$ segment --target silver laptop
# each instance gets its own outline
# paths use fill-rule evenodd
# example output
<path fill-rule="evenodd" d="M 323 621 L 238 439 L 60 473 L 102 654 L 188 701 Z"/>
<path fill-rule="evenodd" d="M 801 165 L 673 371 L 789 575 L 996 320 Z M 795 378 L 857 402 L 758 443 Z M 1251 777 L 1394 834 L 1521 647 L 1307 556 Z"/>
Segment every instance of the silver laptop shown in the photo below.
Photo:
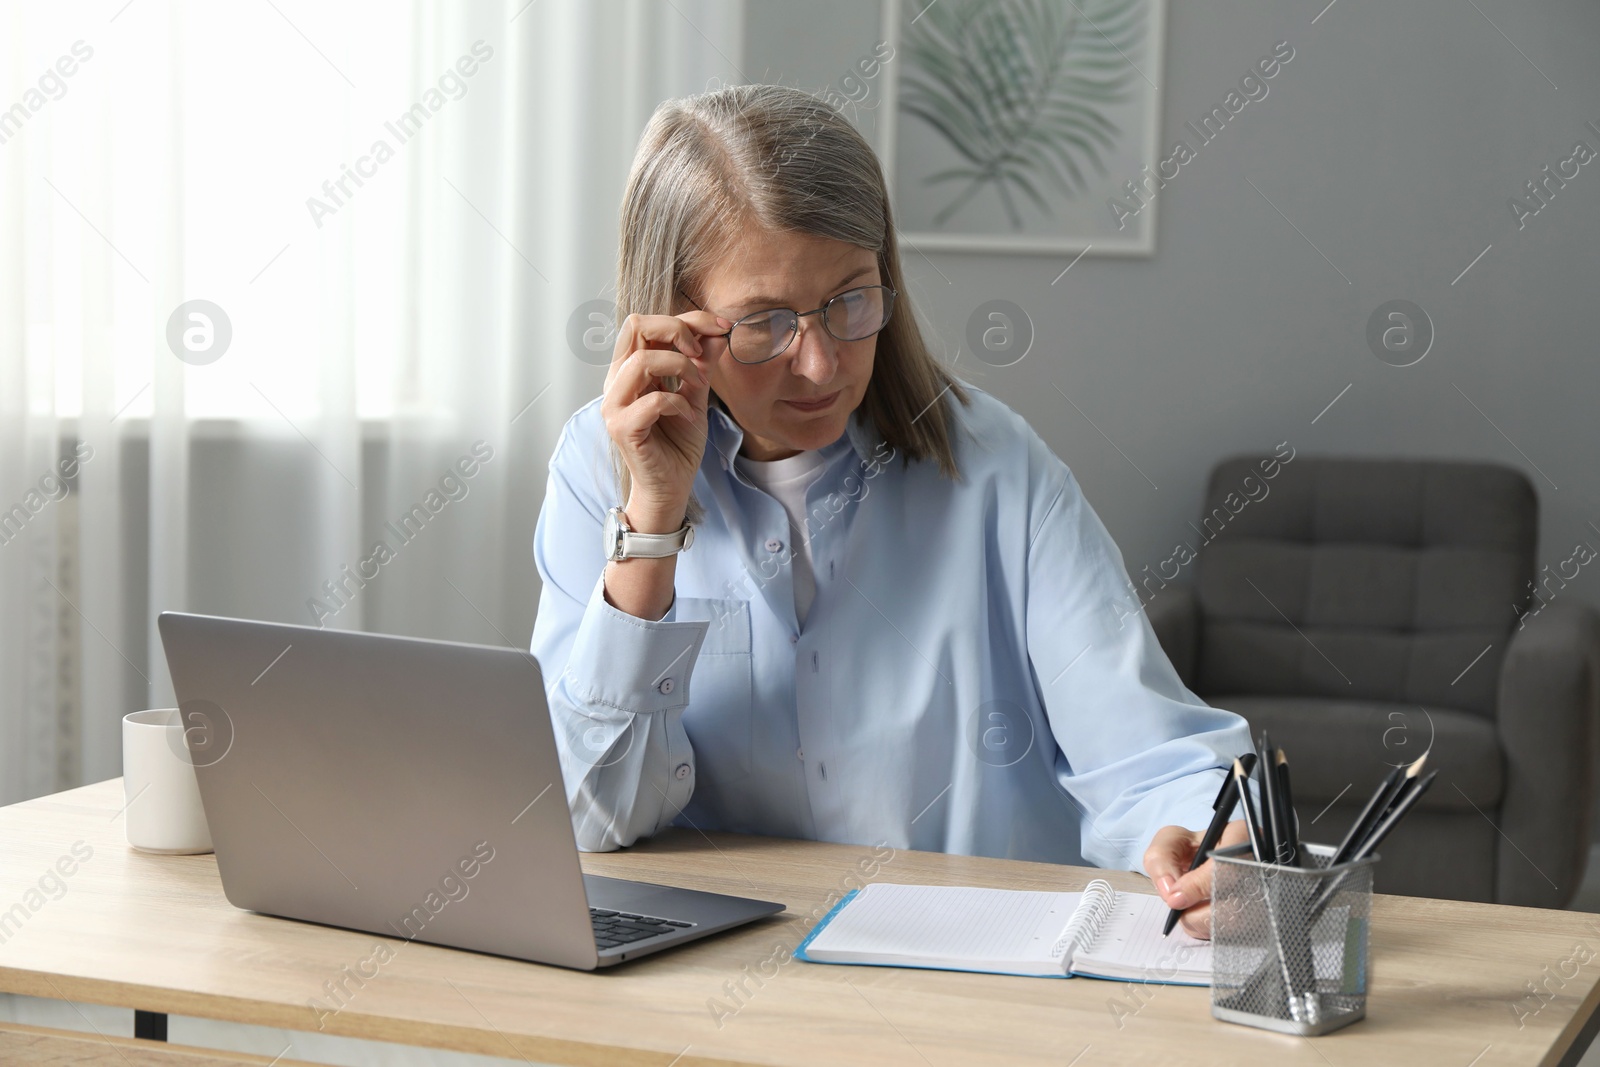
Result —
<path fill-rule="evenodd" d="M 582 874 L 540 670 L 530 652 L 163 611 L 158 621 L 226 897 L 240 909 L 585 970 L 612 965 L 782 912 L 782 904 Z"/>

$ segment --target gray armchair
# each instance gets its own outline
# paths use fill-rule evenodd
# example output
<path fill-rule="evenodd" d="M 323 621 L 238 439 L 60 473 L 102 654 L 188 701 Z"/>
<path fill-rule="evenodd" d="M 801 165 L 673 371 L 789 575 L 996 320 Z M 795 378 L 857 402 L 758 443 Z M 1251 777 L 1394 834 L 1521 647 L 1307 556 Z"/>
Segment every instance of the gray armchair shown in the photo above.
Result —
<path fill-rule="evenodd" d="M 1554 564 L 1536 575 L 1537 501 L 1529 480 L 1512 468 L 1480 463 L 1300 458 L 1285 462 L 1237 457 L 1218 464 L 1210 478 L 1201 525 L 1182 553 L 1134 576 L 1157 636 L 1186 684 L 1209 703 L 1238 712 L 1288 753 L 1302 839 L 1337 844 L 1386 770 L 1431 749 L 1428 766 L 1441 772 L 1432 789 L 1382 847 L 1376 887 L 1384 892 L 1550 907 L 1566 905 L 1582 878 L 1589 845 L 1600 708 L 1600 615 L 1575 601 Z"/>

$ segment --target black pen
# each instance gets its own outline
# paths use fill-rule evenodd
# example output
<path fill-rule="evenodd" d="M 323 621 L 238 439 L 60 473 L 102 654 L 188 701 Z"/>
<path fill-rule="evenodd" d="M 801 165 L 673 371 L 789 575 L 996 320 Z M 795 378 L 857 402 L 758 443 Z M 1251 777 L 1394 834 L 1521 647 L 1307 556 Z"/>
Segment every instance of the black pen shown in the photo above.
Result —
<path fill-rule="evenodd" d="M 1205 862 L 1225 829 L 1237 801 L 1237 787 L 1231 772 L 1226 774 L 1223 784 L 1214 803 L 1214 815 L 1204 834 L 1188 869 L 1192 872 Z M 1171 909 L 1164 925 L 1163 936 L 1170 935 L 1181 915 L 1179 909 Z M 1241 762 L 1254 763 L 1255 755 L 1247 754 L 1238 758 Z"/>

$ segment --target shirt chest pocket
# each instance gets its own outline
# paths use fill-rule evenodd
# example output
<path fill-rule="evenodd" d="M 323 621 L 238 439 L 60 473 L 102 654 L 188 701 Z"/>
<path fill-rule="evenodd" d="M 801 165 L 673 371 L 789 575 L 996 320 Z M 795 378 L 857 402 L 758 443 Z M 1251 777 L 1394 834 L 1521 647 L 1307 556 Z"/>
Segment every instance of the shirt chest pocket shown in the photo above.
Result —
<path fill-rule="evenodd" d="M 698 785 L 712 788 L 746 778 L 752 773 L 752 673 L 753 667 L 750 605 L 746 600 L 678 597 L 674 616 L 677 621 L 702 621 L 708 624 L 706 636 L 692 670 L 689 699 L 681 720 L 694 752 Z"/>

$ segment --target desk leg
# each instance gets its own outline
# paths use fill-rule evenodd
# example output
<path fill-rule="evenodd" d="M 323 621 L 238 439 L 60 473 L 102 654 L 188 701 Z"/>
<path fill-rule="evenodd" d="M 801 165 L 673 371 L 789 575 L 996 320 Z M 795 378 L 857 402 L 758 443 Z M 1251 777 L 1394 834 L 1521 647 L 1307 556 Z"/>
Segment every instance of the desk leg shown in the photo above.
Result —
<path fill-rule="evenodd" d="M 164 1013 L 135 1010 L 134 1029 L 136 1038 L 166 1042 L 167 1038 L 167 1028 L 168 1016 Z"/>

